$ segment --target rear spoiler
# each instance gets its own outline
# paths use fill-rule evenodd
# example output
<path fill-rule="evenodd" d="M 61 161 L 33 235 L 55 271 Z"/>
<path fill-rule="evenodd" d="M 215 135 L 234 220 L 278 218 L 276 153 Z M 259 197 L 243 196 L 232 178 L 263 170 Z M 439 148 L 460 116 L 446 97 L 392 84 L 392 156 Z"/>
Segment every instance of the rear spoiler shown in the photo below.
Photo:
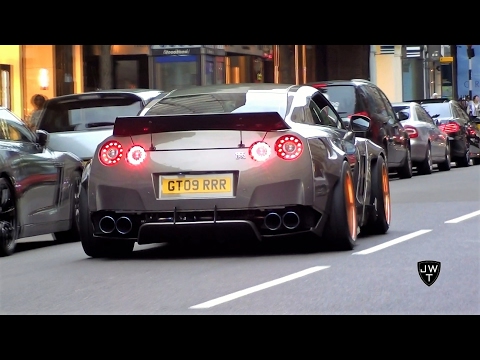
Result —
<path fill-rule="evenodd" d="M 166 115 L 157 115 L 117 117 L 114 125 L 113 132 L 113 136 L 131 136 L 144 134 L 183 131 L 216 130 L 262 131 L 263 132 L 290 129 L 290 127 L 284 120 L 278 112 L 265 112 L 263 113 L 226 113 L 204 114 Z"/>

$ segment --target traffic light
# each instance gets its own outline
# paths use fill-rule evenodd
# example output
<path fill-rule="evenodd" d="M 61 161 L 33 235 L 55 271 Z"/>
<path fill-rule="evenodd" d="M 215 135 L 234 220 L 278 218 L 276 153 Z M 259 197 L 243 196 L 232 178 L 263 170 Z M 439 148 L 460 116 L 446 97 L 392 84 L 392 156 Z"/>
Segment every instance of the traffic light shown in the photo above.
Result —
<path fill-rule="evenodd" d="M 475 53 L 473 48 L 471 47 L 474 45 L 467 45 L 467 54 L 468 58 L 471 58 L 475 57 Z"/>

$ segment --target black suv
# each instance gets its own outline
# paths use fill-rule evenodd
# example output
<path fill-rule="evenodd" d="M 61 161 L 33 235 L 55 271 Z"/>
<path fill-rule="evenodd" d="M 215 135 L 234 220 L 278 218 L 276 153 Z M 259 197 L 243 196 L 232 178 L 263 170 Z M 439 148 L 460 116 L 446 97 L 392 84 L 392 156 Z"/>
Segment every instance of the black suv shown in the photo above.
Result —
<path fill-rule="evenodd" d="M 412 178 L 412 166 L 410 140 L 408 134 L 400 122 L 390 102 L 381 89 L 374 84 L 366 80 L 358 79 L 351 80 L 342 80 L 320 81 L 306 84 L 321 90 L 328 98 L 344 121 L 345 125 L 348 127 L 349 120 L 352 115 L 363 115 L 368 117 L 372 120 L 371 127 L 366 137 L 378 145 L 383 147 L 387 155 L 387 159 L 389 170 L 395 170 L 400 178 Z"/>

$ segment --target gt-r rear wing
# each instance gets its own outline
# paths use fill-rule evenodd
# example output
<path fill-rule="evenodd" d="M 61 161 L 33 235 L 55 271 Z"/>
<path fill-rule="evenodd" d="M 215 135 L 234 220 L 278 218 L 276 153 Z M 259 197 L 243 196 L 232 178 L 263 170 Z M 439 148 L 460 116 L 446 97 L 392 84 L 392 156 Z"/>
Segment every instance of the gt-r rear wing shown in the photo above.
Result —
<path fill-rule="evenodd" d="M 278 112 L 266 112 L 262 113 L 229 113 L 173 115 L 155 115 L 139 116 L 117 117 L 114 125 L 113 136 L 131 136 L 156 133 L 183 131 L 214 130 L 262 131 L 264 132 L 290 129 L 290 127 L 284 120 Z"/>

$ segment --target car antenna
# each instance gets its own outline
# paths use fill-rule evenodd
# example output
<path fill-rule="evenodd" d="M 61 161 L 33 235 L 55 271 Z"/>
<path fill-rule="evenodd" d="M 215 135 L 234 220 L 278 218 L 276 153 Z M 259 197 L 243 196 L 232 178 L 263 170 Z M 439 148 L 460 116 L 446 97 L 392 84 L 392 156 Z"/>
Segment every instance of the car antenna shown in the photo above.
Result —
<path fill-rule="evenodd" d="M 153 143 L 153 137 L 152 122 L 153 121 L 149 120 L 150 139 L 150 146 L 149 151 L 156 151 L 156 148 Z"/>

